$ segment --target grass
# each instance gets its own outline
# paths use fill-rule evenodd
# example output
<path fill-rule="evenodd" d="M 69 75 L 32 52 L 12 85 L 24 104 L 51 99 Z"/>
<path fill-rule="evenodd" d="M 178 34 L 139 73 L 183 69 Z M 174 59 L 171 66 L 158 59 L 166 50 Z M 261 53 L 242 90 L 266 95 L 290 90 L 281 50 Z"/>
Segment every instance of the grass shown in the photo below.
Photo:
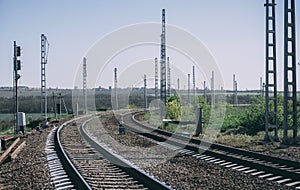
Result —
<path fill-rule="evenodd" d="M 14 134 L 14 125 L 11 124 L 15 122 L 14 119 L 14 114 L 0 114 L 0 119 L 2 130 L 0 130 L 0 135 L 3 135 Z M 43 120 L 43 116 L 39 113 L 30 113 L 26 114 L 26 122 L 28 126 L 31 122 L 33 122 L 32 124 L 34 125 L 39 125 L 37 124 L 39 123 L 35 124 L 34 121 L 39 121 Z M 60 114 L 62 115 L 58 115 L 58 119 L 67 118 L 71 116 L 67 114 Z M 54 120 L 54 114 L 48 114 L 48 118 L 49 117 L 52 119 L 50 120 Z M 30 130 L 30 126 L 26 128 L 27 131 Z"/>
<path fill-rule="evenodd" d="M 1 131 L 0 132 L 1 137 L 3 135 L 5 135 L 14 134 L 14 130 L 13 127 L 11 127 L 5 130 Z"/>
<path fill-rule="evenodd" d="M 248 147 L 251 143 L 253 141 L 258 140 L 258 136 L 253 136 L 242 134 L 237 134 L 235 135 L 232 134 L 228 135 L 219 135 L 215 141 L 218 143 L 225 144 L 232 146 L 244 147 Z"/>

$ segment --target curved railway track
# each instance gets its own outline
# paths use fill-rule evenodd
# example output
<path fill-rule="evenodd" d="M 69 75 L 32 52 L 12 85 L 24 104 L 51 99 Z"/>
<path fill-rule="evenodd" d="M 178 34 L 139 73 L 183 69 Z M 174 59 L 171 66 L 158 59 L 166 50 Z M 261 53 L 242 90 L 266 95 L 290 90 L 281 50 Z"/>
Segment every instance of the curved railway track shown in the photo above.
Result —
<path fill-rule="evenodd" d="M 86 115 L 84 118 L 79 118 L 71 120 L 54 129 L 49 135 L 46 150 L 53 183 L 56 189 L 171 189 L 170 187 L 150 176 L 141 170 L 135 167 L 119 156 L 115 154 L 104 145 L 96 142 L 87 133 L 84 127 L 91 119 L 88 119 Z"/>
<path fill-rule="evenodd" d="M 157 129 L 140 122 L 135 119 L 135 114 L 127 113 L 122 116 L 123 118 L 124 126 L 129 130 L 156 141 L 163 145 L 173 149 L 179 150 L 179 152 L 190 155 L 198 159 L 205 160 L 212 163 L 218 164 L 225 167 L 230 168 L 269 180 L 275 181 L 282 184 L 300 189 L 300 163 L 295 161 L 280 158 L 241 149 L 213 143 L 172 133 L 163 130 Z"/>

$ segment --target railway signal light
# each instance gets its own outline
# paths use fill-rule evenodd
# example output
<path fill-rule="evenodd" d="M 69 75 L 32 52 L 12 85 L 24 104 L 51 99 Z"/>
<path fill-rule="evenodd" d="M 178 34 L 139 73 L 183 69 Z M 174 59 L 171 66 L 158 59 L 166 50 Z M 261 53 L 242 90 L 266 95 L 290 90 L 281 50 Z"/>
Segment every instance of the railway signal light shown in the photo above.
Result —
<path fill-rule="evenodd" d="M 16 68 L 17 70 L 21 70 L 21 62 L 22 61 L 18 60 L 16 62 Z"/>
<path fill-rule="evenodd" d="M 21 55 L 21 47 L 16 45 L 14 42 L 14 62 L 15 66 L 14 64 L 15 71 L 21 70 L 21 62 L 19 58 Z"/>
<path fill-rule="evenodd" d="M 13 49 L 14 53 L 13 61 L 14 71 L 14 77 L 15 101 L 15 118 L 16 116 L 15 123 L 15 133 L 17 133 L 19 129 L 18 126 L 18 122 L 19 118 L 18 113 L 18 80 L 20 79 L 21 75 L 18 74 L 18 71 L 21 70 L 21 62 L 19 58 L 20 58 L 21 54 L 21 48 L 19 45 L 18 47 L 15 40 L 14 43 Z"/>
<path fill-rule="evenodd" d="M 20 46 L 16 46 L 16 55 L 17 57 L 21 56 L 21 47 Z"/>

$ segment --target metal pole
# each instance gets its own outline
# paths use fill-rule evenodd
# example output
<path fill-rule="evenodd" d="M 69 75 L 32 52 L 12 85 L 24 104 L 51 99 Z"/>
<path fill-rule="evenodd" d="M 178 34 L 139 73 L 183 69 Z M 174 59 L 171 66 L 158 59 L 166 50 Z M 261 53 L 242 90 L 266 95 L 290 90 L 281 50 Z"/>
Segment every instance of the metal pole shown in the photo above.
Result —
<path fill-rule="evenodd" d="M 189 106 L 191 102 L 190 99 L 190 74 L 188 74 L 188 102 Z"/>
<path fill-rule="evenodd" d="M 203 83 L 204 93 L 203 91 L 204 95 L 203 93 L 204 97 L 205 102 L 207 102 L 207 92 L 206 81 L 204 81 Z"/>
<path fill-rule="evenodd" d="M 118 108 L 118 104 L 117 89 L 117 68 L 114 68 L 114 94 L 115 98 L 114 96 L 115 106 L 115 110 L 116 110 L 120 109 Z"/>
<path fill-rule="evenodd" d="M 167 57 L 167 97 L 170 97 L 171 95 L 171 70 L 169 61 L 169 57 Z"/>
<path fill-rule="evenodd" d="M 276 5 L 275 0 L 270 0 L 272 1 L 270 4 L 269 0 L 266 0 L 266 2 L 264 5 L 266 8 L 266 58 L 265 62 L 266 66 L 265 71 L 266 80 L 265 89 L 265 138 L 264 136 L 265 141 L 271 141 L 269 140 L 279 141 L 278 135 L 277 112 L 277 82 L 276 59 L 276 36 L 275 7 Z M 274 131 L 274 135 L 271 139 L 268 133 L 270 129 Z M 270 104 L 271 101 L 274 104 Z"/>
<path fill-rule="evenodd" d="M 233 106 L 237 106 L 235 104 L 235 81 L 236 83 L 235 78 L 235 74 L 233 74 Z"/>
<path fill-rule="evenodd" d="M 47 44 L 50 45 L 47 42 L 47 39 L 45 35 L 43 33 L 41 36 L 41 114 L 44 114 L 45 118 L 46 121 L 47 119 L 47 97 L 46 80 L 46 73 L 47 55 L 47 51 L 46 53 L 47 48 Z M 49 46 L 48 48 L 49 50 Z"/>
<path fill-rule="evenodd" d="M 60 101 L 59 105 L 60 103 L 60 105 L 59 109 L 60 107 L 59 112 L 60 116 L 61 114 L 61 106 L 62 98 L 61 93 L 59 93 Z"/>
<path fill-rule="evenodd" d="M 17 53 L 16 55 L 17 48 L 16 41 L 14 41 L 14 56 L 13 60 L 14 64 L 14 72 L 15 88 L 15 113 L 16 117 L 15 115 L 16 120 L 15 125 L 15 134 L 19 131 L 17 131 L 18 129 L 18 119 L 19 121 L 18 116 L 18 78 L 17 61 Z"/>
<path fill-rule="evenodd" d="M 214 108 L 215 106 L 215 96 L 214 81 L 214 71 L 212 71 L 211 84 L 211 107 Z"/>
<path fill-rule="evenodd" d="M 297 110 L 296 81 L 297 83 L 296 76 L 296 34 L 295 29 L 296 31 L 295 12 L 295 0 L 285 0 L 284 3 L 284 131 L 283 144 L 293 144 L 297 142 Z M 293 134 L 292 140 L 288 138 L 288 130 L 292 130 Z"/>
<path fill-rule="evenodd" d="M 201 135 L 202 131 L 202 117 L 203 113 L 202 115 L 203 108 L 199 107 L 201 108 L 197 108 L 196 112 L 197 118 L 196 123 L 196 127 L 195 136 L 199 136 L 200 133 Z"/>
<path fill-rule="evenodd" d="M 193 96 L 194 104 L 196 104 L 196 81 L 195 70 L 195 66 L 193 66 L 192 69 L 192 73 L 193 77 L 192 75 L 193 79 Z"/>
<path fill-rule="evenodd" d="M 87 72 L 87 66 L 86 62 L 87 60 L 85 56 L 83 59 L 83 90 L 84 102 L 84 106 L 85 114 L 87 114 L 87 86 L 86 82 Z"/>
<path fill-rule="evenodd" d="M 177 94 L 179 94 L 180 86 L 180 80 L 181 79 L 177 78 Z"/>
<path fill-rule="evenodd" d="M 161 120 L 165 118 L 166 112 L 166 74 L 166 42 L 165 31 L 166 33 L 165 24 L 165 9 L 162 9 L 162 24 L 161 43 L 161 55 L 160 59 L 161 65 L 161 79 L 160 88 L 161 110 Z"/>
<path fill-rule="evenodd" d="M 144 76 L 144 108 L 146 111 L 147 107 L 147 79 L 145 74 Z"/>
<path fill-rule="evenodd" d="M 156 56 L 155 61 L 155 99 L 159 98 L 158 97 L 158 60 Z"/>

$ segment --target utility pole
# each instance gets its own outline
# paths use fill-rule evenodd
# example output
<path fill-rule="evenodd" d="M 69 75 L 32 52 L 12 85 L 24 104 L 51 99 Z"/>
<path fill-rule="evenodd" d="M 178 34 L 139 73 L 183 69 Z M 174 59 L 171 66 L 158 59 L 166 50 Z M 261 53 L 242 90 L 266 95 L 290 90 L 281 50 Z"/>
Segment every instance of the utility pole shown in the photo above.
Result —
<path fill-rule="evenodd" d="M 147 110 L 147 79 L 145 74 L 144 77 L 144 109 Z"/>
<path fill-rule="evenodd" d="M 117 68 L 114 68 L 114 94 L 115 98 L 114 96 L 115 104 L 115 110 L 118 110 L 118 105 L 117 90 Z"/>
<path fill-rule="evenodd" d="M 211 84 L 211 107 L 214 108 L 215 106 L 215 96 L 214 81 L 214 71 L 212 71 Z"/>
<path fill-rule="evenodd" d="M 19 45 L 18 47 L 15 40 L 14 42 L 14 55 L 13 59 L 14 71 L 14 75 L 15 93 L 15 116 L 16 120 L 15 125 L 15 133 L 17 133 L 19 129 L 18 122 L 19 124 L 18 111 L 18 79 L 20 79 L 20 75 L 18 73 L 19 70 L 21 70 L 21 62 L 19 58 L 21 55 L 21 48 Z"/>
<path fill-rule="evenodd" d="M 180 80 L 181 79 L 177 78 L 177 94 L 179 94 L 180 88 Z"/>
<path fill-rule="evenodd" d="M 190 74 L 188 74 L 188 102 L 189 106 L 191 102 L 190 99 Z"/>
<path fill-rule="evenodd" d="M 205 102 L 207 102 L 207 92 L 206 81 L 204 81 L 203 84 L 203 93 L 205 94 L 203 94 Z"/>
<path fill-rule="evenodd" d="M 167 97 L 170 97 L 171 95 L 171 70 L 169 61 L 169 57 L 167 57 Z"/>
<path fill-rule="evenodd" d="M 62 96 L 60 92 L 59 95 L 59 115 L 61 115 L 61 110 L 62 100 Z"/>
<path fill-rule="evenodd" d="M 193 98 L 195 105 L 196 103 L 196 81 L 195 76 L 196 78 L 195 73 L 195 66 L 193 66 L 192 69 L 192 73 L 193 77 L 192 75 L 193 79 Z"/>
<path fill-rule="evenodd" d="M 156 56 L 155 61 L 155 99 L 158 99 L 158 60 Z"/>
<path fill-rule="evenodd" d="M 295 4 L 295 0 L 285 0 L 284 3 L 284 127 L 283 144 L 293 144 L 297 143 L 297 93 L 296 66 L 296 32 L 295 11 L 296 13 Z M 288 134 L 288 130 L 292 130 L 292 139 L 289 139 Z"/>
<path fill-rule="evenodd" d="M 83 91 L 84 103 L 84 107 L 85 113 L 86 115 L 88 110 L 87 109 L 87 83 L 86 85 L 87 81 L 87 62 L 86 64 L 87 60 L 85 56 L 83 59 Z"/>
<path fill-rule="evenodd" d="M 266 69 L 265 100 L 265 135 L 264 140 L 269 141 L 273 140 L 275 141 L 279 141 L 278 134 L 277 110 L 277 81 L 276 58 L 276 22 L 275 7 L 276 5 L 275 0 L 266 0 L 266 4 L 264 5 L 266 8 Z M 270 129 L 274 131 L 274 135 L 271 140 L 271 138 L 269 135 L 269 131 Z M 272 96 L 269 96 L 271 92 Z M 273 102 L 273 104 L 269 103 Z"/>
<path fill-rule="evenodd" d="M 237 82 L 235 77 L 235 73 L 233 76 L 233 106 L 237 106 L 238 102 L 237 95 Z"/>
<path fill-rule="evenodd" d="M 262 98 L 264 96 L 263 92 L 264 93 L 263 85 L 263 81 L 261 76 L 260 79 L 260 93 Z"/>
<path fill-rule="evenodd" d="M 49 48 L 49 44 L 47 40 L 47 38 L 43 33 L 41 36 L 41 112 L 42 116 L 44 113 L 45 120 L 47 120 L 47 97 L 46 80 L 46 67 L 48 54 Z"/>
<path fill-rule="evenodd" d="M 57 119 L 56 106 L 56 104 L 54 92 L 52 92 L 52 98 L 53 104 L 53 108 L 55 119 Z"/>
<path fill-rule="evenodd" d="M 162 9 L 162 24 L 161 43 L 161 55 L 160 59 L 161 67 L 161 77 L 160 90 L 161 108 L 161 120 L 165 118 L 166 112 L 166 74 L 166 46 L 165 21 L 165 9 Z"/>

